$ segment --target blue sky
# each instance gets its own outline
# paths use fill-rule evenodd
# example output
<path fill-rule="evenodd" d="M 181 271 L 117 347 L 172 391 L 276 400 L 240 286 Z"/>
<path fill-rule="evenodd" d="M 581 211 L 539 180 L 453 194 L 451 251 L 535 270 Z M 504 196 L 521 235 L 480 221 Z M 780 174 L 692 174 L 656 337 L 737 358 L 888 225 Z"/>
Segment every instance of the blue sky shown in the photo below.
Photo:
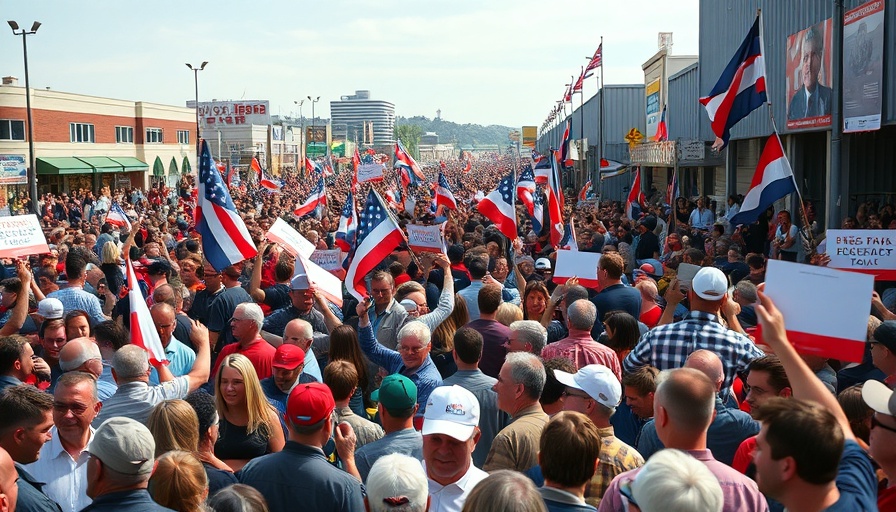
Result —
<path fill-rule="evenodd" d="M 449 2 L 383 0 L 323 1 L 211 1 L 0 0 L 0 16 L 28 28 L 35 19 L 43 23 L 37 34 L 28 38 L 31 86 L 99 96 L 180 105 L 194 96 L 193 76 L 183 63 L 210 63 L 199 75 L 200 100 L 268 99 L 274 114 L 298 114 L 294 100 L 321 95 L 315 114 L 328 117 L 330 101 L 360 89 L 369 89 L 373 98 L 394 102 L 398 116 L 434 115 L 441 108 L 443 119 L 464 123 L 539 126 L 570 79 L 604 38 L 605 84 L 643 83 L 642 63 L 657 51 L 657 32 L 674 32 L 674 55 L 698 53 L 698 0 L 622 2 L 602 0 L 460 0 Z M 4 24 L 0 29 L 0 76 L 16 75 L 24 85 L 21 43 Z M 585 82 L 586 98 L 597 91 L 596 77 Z M 308 118 L 311 113 L 307 100 L 302 112 Z"/>

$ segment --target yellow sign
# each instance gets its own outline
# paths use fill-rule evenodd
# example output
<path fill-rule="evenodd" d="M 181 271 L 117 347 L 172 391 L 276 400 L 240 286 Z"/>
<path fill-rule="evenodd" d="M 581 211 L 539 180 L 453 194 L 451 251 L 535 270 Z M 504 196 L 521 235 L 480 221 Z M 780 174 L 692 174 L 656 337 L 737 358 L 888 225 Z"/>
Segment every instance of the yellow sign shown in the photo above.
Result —
<path fill-rule="evenodd" d="M 537 135 L 537 127 L 533 126 L 522 126 L 522 142 L 523 146 L 533 149 L 535 148 L 535 146 Z"/>
<path fill-rule="evenodd" d="M 644 139 L 643 134 L 636 128 L 632 128 L 625 136 L 624 138 L 628 143 L 631 148 L 641 143 Z"/>

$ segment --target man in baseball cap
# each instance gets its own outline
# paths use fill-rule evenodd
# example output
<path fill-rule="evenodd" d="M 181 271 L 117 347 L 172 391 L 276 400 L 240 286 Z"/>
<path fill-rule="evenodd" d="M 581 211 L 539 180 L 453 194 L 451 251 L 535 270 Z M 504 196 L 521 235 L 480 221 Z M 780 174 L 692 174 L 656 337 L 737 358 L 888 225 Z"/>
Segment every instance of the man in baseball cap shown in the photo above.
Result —
<path fill-rule="evenodd" d="M 316 378 L 304 372 L 305 351 L 300 347 L 290 344 L 282 344 L 276 349 L 272 363 L 272 376 L 261 380 L 261 387 L 266 397 L 272 401 L 280 414 L 285 414 L 289 394 L 295 385 L 306 383 L 317 382 Z"/>
<path fill-rule="evenodd" d="M 58 319 L 62 319 L 64 314 L 64 308 L 62 303 L 59 299 L 50 297 L 42 300 L 38 303 L 38 308 L 35 314 L 40 317 L 40 321 Z"/>
<path fill-rule="evenodd" d="M 327 510 L 351 512 L 365 509 L 360 479 L 351 474 L 357 474 L 354 464 L 354 434 L 347 424 L 335 426 L 333 420 L 335 401 L 329 388 L 324 383 L 297 384 L 290 393 L 287 402 L 285 419 L 288 431 L 288 440 L 282 451 L 251 460 L 241 471 L 240 482 L 253 487 L 263 494 L 272 510 L 287 510 L 295 508 L 298 503 L 307 510 Z M 333 436 L 346 470 L 338 469 L 329 463 L 322 450 Z M 296 468 L 301 468 L 301 478 L 296 478 Z M 339 446 L 346 446 L 349 450 L 340 450 Z"/>
<path fill-rule="evenodd" d="M 152 435 L 146 426 L 135 420 L 123 417 L 113 417 L 102 423 L 96 430 L 87 448 L 90 456 L 87 463 L 87 494 L 94 502 L 83 510 L 92 511 L 110 511 L 123 510 L 160 511 L 169 510 L 154 503 L 146 489 L 154 464 L 155 442 Z"/>
<path fill-rule="evenodd" d="M 381 424 L 385 434 L 383 438 L 360 447 L 355 454 L 356 463 L 360 474 L 365 482 L 374 463 L 380 458 L 388 454 L 399 453 L 423 460 L 423 440 L 421 434 L 414 427 L 414 419 L 418 409 L 417 398 L 417 386 L 408 378 L 399 374 L 392 374 L 384 378 L 379 389 L 371 392 L 371 399 L 377 403 Z"/>
<path fill-rule="evenodd" d="M 585 499 L 592 503 L 599 501 L 615 476 L 644 464 L 644 460 L 637 450 L 615 437 L 610 420 L 622 398 L 622 386 L 611 369 L 599 364 L 593 364 L 582 367 L 574 374 L 554 369 L 554 376 L 561 384 L 566 385 L 564 405 L 564 410 L 583 413 L 594 423 L 598 430 L 602 445 L 597 468 L 586 489 Z"/>
<path fill-rule="evenodd" d="M 430 511 L 435 512 L 461 510 L 465 500 L 476 484 L 489 475 L 472 464 L 472 453 L 481 435 L 478 426 L 480 414 L 479 402 L 471 392 L 458 385 L 437 387 L 430 395 L 425 409 L 423 428 L 423 452 L 431 496 Z"/>

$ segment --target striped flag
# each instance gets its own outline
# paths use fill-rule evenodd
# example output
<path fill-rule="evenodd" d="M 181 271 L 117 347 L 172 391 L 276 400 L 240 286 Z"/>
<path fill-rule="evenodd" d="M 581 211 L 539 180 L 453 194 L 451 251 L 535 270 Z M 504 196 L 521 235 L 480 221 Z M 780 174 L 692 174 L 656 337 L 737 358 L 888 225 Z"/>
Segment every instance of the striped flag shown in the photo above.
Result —
<path fill-rule="evenodd" d="M 350 253 L 354 245 L 358 223 L 353 194 L 349 192 L 341 213 L 337 230 L 335 237 L 335 243 L 344 253 Z"/>
<path fill-rule="evenodd" d="M 253 172 L 257 175 L 259 182 L 263 177 L 263 172 L 259 162 L 254 156 L 251 161 L 250 167 Z"/>
<path fill-rule="evenodd" d="M 749 190 L 745 196 L 739 212 L 730 221 L 733 226 L 754 223 L 764 211 L 776 201 L 796 191 L 796 187 L 791 167 L 783 151 L 782 145 L 777 133 L 773 133 L 767 141 L 762 153 Z"/>
<path fill-rule="evenodd" d="M 641 206 L 647 201 L 641 189 L 640 166 L 634 169 L 634 180 L 626 202 L 625 213 L 628 218 L 634 220 L 640 219 L 641 211 Z"/>
<path fill-rule="evenodd" d="M 587 193 L 591 190 L 592 186 L 592 181 L 589 179 L 580 191 L 578 195 L 578 200 L 581 201 L 585 201 L 587 198 Z"/>
<path fill-rule="evenodd" d="M 664 141 L 668 140 L 668 131 L 666 121 L 666 106 L 664 106 L 661 114 L 661 118 L 657 126 L 656 132 L 654 137 L 655 141 Z"/>
<path fill-rule="evenodd" d="M 295 216 L 300 217 L 307 215 L 315 210 L 320 205 L 326 206 L 327 202 L 326 189 L 323 178 L 321 175 L 316 185 L 312 190 L 308 198 L 300 205 L 296 209 L 293 213 Z"/>
<path fill-rule="evenodd" d="M 215 269 L 220 271 L 231 265 L 253 257 L 257 254 L 257 249 L 224 184 L 221 175 L 216 171 L 209 151 L 207 142 L 202 140 L 200 154 L 198 190 L 198 202 L 195 212 L 196 229 L 200 233 L 203 252 L 207 259 Z"/>
<path fill-rule="evenodd" d="M 413 174 L 420 181 L 425 182 L 426 180 L 425 176 L 419 166 L 410 154 L 406 150 L 400 141 L 396 141 L 395 148 L 395 166 L 405 169 L 405 171 Z"/>
<path fill-rule="evenodd" d="M 305 161 L 305 168 L 309 177 L 311 177 L 313 173 L 323 173 L 323 171 L 319 164 L 315 162 L 310 158 L 306 156 Z"/>
<path fill-rule="evenodd" d="M 483 198 L 478 204 L 477 209 L 498 227 L 499 231 L 512 240 L 516 239 L 518 236 L 517 232 L 514 188 L 515 182 L 513 170 L 508 175 L 503 178 L 496 189 Z"/>
<path fill-rule="evenodd" d="M 542 191 L 537 188 L 533 196 L 533 203 L 534 205 L 532 214 L 529 215 L 532 222 L 534 232 L 538 233 L 542 232 L 544 219 L 544 203 Z"/>
<path fill-rule="evenodd" d="M 560 146 L 560 164 L 564 167 L 572 167 L 574 163 L 571 157 L 570 151 L 571 139 L 571 120 L 567 119 Z"/>
<path fill-rule="evenodd" d="M 557 246 L 562 238 L 565 231 L 563 217 L 564 203 L 564 199 L 561 187 L 559 168 L 560 168 L 560 151 L 553 151 L 553 157 L 551 160 L 551 171 L 548 182 L 547 193 L 548 213 L 550 221 L 550 239 L 552 245 Z"/>
<path fill-rule="evenodd" d="M 534 175 L 531 167 L 527 165 L 520 174 L 517 183 L 517 197 L 525 206 L 530 216 L 534 215 L 534 209 L 535 205 L 534 196 L 536 193 L 536 185 Z"/>
<path fill-rule="evenodd" d="M 451 210 L 457 210 L 457 203 L 455 198 L 444 175 L 440 172 L 438 176 L 438 182 L 435 187 L 435 203 L 438 205 L 442 205 Z"/>
<path fill-rule="evenodd" d="M 364 300 L 368 294 L 365 281 L 365 277 L 397 247 L 404 241 L 402 232 L 392 216 L 388 213 L 382 199 L 375 190 L 371 187 L 364 209 L 360 214 L 355 247 L 345 278 L 346 286 L 350 294 L 360 301 Z"/>
<path fill-rule="evenodd" d="M 765 78 L 765 71 L 760 34 L 760 15 L 756 20 L 742 43 L 708 96 L 699 99 L 700 103 L 704 105 L 711 121 L 711 129 L 717 138 L 713 148 L 721 149 L 727 145 L 730 137 L 730 129 L 738 122 L 767 101 Z"/>
<path fill-rule="evenodd" d="M 601 43 L 588 64 L 585 69 L 586 72 L 597 68 L 602 66 L 602 43 Z"/>
<path fill-rule="evenodd" d="M 131 343 L 142 348 L 147 351 L 150 362 L 154 366 L 168 360 L 145 299 L 143 296 L 130 258 L 126 258 L 127 283 L 130 308 L 130 335 Z"/>
<path fill-rule="evenodd" d="M 119 204 L 118 202 L 113 202 L 104 221 L 120 228 L 126 228 L 129 233 L 131 230 L 131 224 L 126 214 Z"/>

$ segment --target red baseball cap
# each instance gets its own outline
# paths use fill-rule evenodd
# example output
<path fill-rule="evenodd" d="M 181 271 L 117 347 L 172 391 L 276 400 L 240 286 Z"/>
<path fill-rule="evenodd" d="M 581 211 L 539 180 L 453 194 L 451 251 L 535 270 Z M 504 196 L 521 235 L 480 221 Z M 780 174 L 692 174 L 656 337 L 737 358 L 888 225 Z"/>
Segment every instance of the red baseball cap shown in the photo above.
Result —
<path fill-rule="evenodd" d="M 287 403 L 287 419 L 295 425 L 302 426 L 308 426 L 313 425 L 327 418 L 335 408 L 334 398 L 328 386 L 321 383 L 315 383 L 299 384 L 290 392 Z"/>
<path fill-rule="evenodd" d="M 271 365 L 275 368 L 287 370 L 293 370 L 303 363 L 305 358 L 305 353 L 299 346 L 284 343 L 277 348 Z"/>

